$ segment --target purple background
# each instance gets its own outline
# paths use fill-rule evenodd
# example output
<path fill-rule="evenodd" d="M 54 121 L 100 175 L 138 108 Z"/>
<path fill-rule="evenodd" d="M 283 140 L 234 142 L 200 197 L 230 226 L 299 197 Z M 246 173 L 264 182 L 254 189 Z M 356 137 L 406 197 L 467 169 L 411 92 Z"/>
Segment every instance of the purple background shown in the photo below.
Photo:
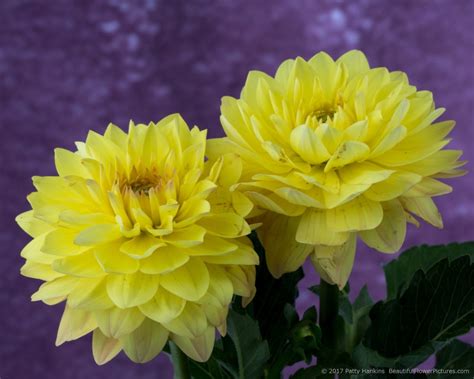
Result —
<path fill-rule="evenodd" d="M 433 90 L 438 105 L 448 108 L 444 117 L 457 120 L 451 147 L 465 149 L 464 159 L 473 162 L 474 56 L 472 29 L 474 22 L 474 0 L 448 1 L 331 1 L 297 0 L 275 1 L 148 0 L 66 1 L 1 0 L 0 5 L 0 197 L 0 242 L 3 250 L 0 257 L 0 378 L 5 379 L 42 378 L 171 378 L 170 364 L 165 354 L 146 365 L 134 365 L 122 355 L 104 367 L 97 367 L 93 362 L 89 337 L 54 348 L 55 335 L 62 309 L 29 302 L 29 297 L 40 283 L 18 276 L 22 261 L 18 252 L 29 239 L 13 222 L 15 215 L 28 208 L 25 197 L 32 190 L 31 175 L 53 175 L 53 147 L 72 148 L 74 140 L 83 140 L 90 128 L 102 133 L 110 120 L 126 129 L 130 118 L 137 122 L 155 121 L 170 113 L 181 112 L 188 123 L 209 129 L 211 137 L 223 135 L 218 122 L 220 96 L 237 95 L 249 69 L 259 69 L 272 73 L 282 60 L 300 55 L 306 58 L 323 49 L 336 57 L 350 48 L 360 48 L 367 54 L 372 65 L 405 71 L 418 88 Z M 452 181 L 455 193 L 438 200 L 447 227 L 440 231 L 430 227 L 410 228 L 406 247 L 423 242 L 440 243 L 473 239 L 473 178 L 472 174 Z M 373 297 L 381 298 L 385 293 L 381 264 L 393 257 L 360 248 L 351 281 L 355 293 L 367 281 Z M 298 303 L 304 308 L 316 299 L 304 290 Z M 305 287 L 318 281 L 308 266 Z"/>

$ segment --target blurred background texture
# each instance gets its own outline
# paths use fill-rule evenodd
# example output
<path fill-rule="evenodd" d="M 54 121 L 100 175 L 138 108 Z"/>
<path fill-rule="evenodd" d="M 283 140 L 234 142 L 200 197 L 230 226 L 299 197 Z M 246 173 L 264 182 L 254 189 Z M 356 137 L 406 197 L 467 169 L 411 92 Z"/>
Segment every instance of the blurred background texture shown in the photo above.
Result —
<path fill-rule="evenodd" d="M 474 203 L 473 183 L 474 141 L 473 113 L 474 109 L 474 0 L 362 0 L 358 1 L 312 0 L 99 0 L 0 0 L 0 247 L 0 375 L 1 379 L 98 378 L 172 378 L 171 366 L 165 354 L 145 365 L 134 365 L 122 354 L 103 367 L 97 367 L 93 361 L 89 336 L 56 348 L 54 343 L 62 308 L 29 302 L 39 282 L 19 276 L 19 270 L 23 262 L 18 253 L 30 238 L 15 225 L 14 217 L 28 208 L 26 195 L 33 190 L 30 177 L 34 175 L 54 175 L 53 147 L 73 148 L 74 140 L 84 140 L 89 129 L 102 133 L 110 121 L 126 129 L 130 119 L 139 122 L 157 121 L 169 113 L 180 112 L 189 124 L 209 129 L 210 136 L 223 136 L 219 119 L 220 98 L 224 95 L 238 96 L 249 70 L 258 69 L 273 74 L 279 63 L 287 58 L 299 56 L 308 58 L 321 49 L 336 57 L 350 49 L 357 48 L 365 52 L 372 66 L 386 66 L 390 69 L 406 71 L 414 86 L 435 92 L 436 105 L 448 108 L 443 118 L 457 120 L 450 148 L 464 149 L 470 175 L 450 181 L 455 192 L 436 201 L 444 217 L 445 227 L 442 231 L 425 225 L 417 229 L 410 226 L 405 247 L 423 243 L 443 243 L 473 239 Z M 393 258 L 362 247 L 358 251 L 351 281 L 354 296 L 366 281 L 372 296 L 379 300 L 385 293 L 382 264 Z M 319 280 L 308 265 L 298 305 L 303 310 L 317 299 L 304 289 Z"/>

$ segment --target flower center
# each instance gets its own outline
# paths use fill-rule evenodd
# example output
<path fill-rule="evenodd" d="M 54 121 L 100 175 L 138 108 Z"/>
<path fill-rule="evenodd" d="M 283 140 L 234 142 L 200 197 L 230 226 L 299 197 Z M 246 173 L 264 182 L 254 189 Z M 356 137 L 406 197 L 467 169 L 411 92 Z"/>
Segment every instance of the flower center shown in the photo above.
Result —
<path fill-rule="evenodd" d="M 149 191 L 153 188 L 162 187 L 165 183 L 165 178 L 159 175 L 154 171 L 148 171 L 141 173 L 133 173 L 128 180 L 126 179 L 122 181 L 121 186 L 122 190 L 127 188 L 137 194 L 143 194 L 148 195 Z"/>
<path fill-rule="evenodd" d="M 336 110 L 332 109 L 321 109 L 314 111 L 310 114 L 314 117 L 316 117 L 317 120 L 321 122 L 325 122 L 329 119 L 332 119 L 334 115 L 336 112 Z"/>
<path fill-rule="evenodd" d="M 149 190 L 157 185 L 148 178 L 137 178 L 137 179 L 129 184 L 131 190 L 137 193 L 143 193 L 148 194 Z"/>

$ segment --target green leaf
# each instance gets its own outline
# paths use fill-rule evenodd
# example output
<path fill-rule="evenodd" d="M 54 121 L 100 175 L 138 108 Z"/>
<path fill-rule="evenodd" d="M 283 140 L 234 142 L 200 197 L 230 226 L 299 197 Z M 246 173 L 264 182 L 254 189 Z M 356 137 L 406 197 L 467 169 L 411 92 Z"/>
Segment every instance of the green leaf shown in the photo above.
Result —
<path fill-rule="evenodd" d="M 294 306 L 298 294 L 297 283 L 305 276 L 301 268 L 294 272 L 285 274 L 279 279 L 275 279 L 270 273 L 266 265 L 264 249 L 257 237 L 256 233 L 252 233 L 250 237 L 253 243 L 254 247 L 260 258 L 260 264 L 257 268 L 256 283 L 257 292 L 255 298 L 244 311 L 251 315 L 254 319 L 258 320 L 262 338 L 268 342 L 271 358 L 267 365 L 268 378 L 279 377 L 281 369 L 283 369 L 287 361 L 293 359 L 294 356 L 289 341 L 292 329 L 298 319 Z M 234 307 L 238 309 L 238 304 L 234 303 Z"/>
<path fill-rule="evenodd" d="M 224 350 L 223 343 L 222 339 L 218 339 L 215 343 L 213 351 L 211 356 L 208 361 L 203 363 L 188 359 L 188 363 L 190 370 L 192 378 L 197 379 L 232 379 L 238 377 L 237 373 L 233 372 L 233 367 L 226 364 L 222 364 L 222 361 L 226 361 L 223 357 L 225 356 Z"/>
<path fill-rule="evenodd" d="M 373 301 L 368 292 L 367 286 L 366 285 L 361 288 L 361 289 L 356 299 L 355 300 L 353 305 L 355 310 L 360 310 L 364 308 L 364 307 L 371 306 L 373 305 Z"/>
<path fill-rule="evenodd" d="M 357 367 L 362 368 L 378 367 L 381 368 L 412 368 L 417 366 L 423 362 L 437 350 L 444 346 L 444 343 L 430 343 L 418 349 L 396 357 L 385 357 L 378 352 L 362 344 L 357 345 L 352 354 L 352 358 Z"/>
<path fill-rule="evenodd" d="M 275 279 L 268 270 L 266 265 L 264 249 L 257 237 L 256 233 L 252 233 L 251 237 L 255 250 L 259 254 L 261 264 L 257 267 L 256 284 L 257 292 L 255 297 L 250 306 L 249 311 L 253 314 L 254 318 L 258 320 L 263 339 L 267 340 L 269 344 L 272 356 L 284 343 L 290 326 L 285 317 L 285 308 L 287 304 L 294 306 L 298 294 L 297 283 L 305 276 L 301 268 L 294 272 L 285 274 L 279 279 Z"/>
<path fill-rule="evenodd" d="M 377 303 L 370 312 L 371 324 L 363 340 L 363 346 L 359 346 L 355 354 L 358 364 L 385 367 L 389 364 L 404 367 L 413 367 L 422 362 L 430 355 L 441 348 L 450 338 L 466 333 L 474 324 L 474 265 L 468 256 L 464 256 L 455 260 L 443 259 L 429 269 L 426 273 L 422 270 L 417 270 L 406 291 L 395 299 Z"/>
<path fill-rule="evenodd" d="M 340 295 L 339 299 L 338 313 L 348 325 L 353 323 L 353 312 L 352 305 L 350 302 L 349 298 L 345 295 Z"/>
<path fill-rule="evenodd" d="M 189 359 L 188 362 L 192 378 L 197 379 L 229 379 L 234 378 L 230 374 L 222 369 L 217 360 L 212 356 L 208 361 L 204 363 L 200 363 Z"/>
<path fill-rule="evenodd" d="M 286 304 L 284 308 L 284 316 L 288 323 L 288 325 L 293 325 L 297 323 L 299 319 L 298 315 L 294 306 L 290 305 L 291 304 Z"/>
<path fill-rule="evenodd" d="M 369 294 L 366 285 L 360 291 L 351 308 L 351 318 L 352 322 L 346 323 L 345 338 L 346 352 L 352 352 L 355 346 L 359 344 L 370 325 L 370 320 L 369 313 L 373 305 L 373 302 Z"/>
<path fill-rule="evenodd" d="M 285 312 L 289 321 L 290 328 L 287 333 L 288 334 L 284 344 L 280 347 L 272 358 L 271 362 L 268 366 L 265 377 L 269 379 L 280 378 L 283 368 L 303 360 L 307 363 L 310 363 L 313 357 L 321 347 L 321 331 L 319 327 L 316 323 L 317 319 L 317 312 L 315 306 L 306 310 L 301 320 L 299 318 L 293 306 L 287 305 L 285 308 Z"/>
<path fill-rule="evenodd" d="M 270 356 L 267 342 L 262 340 L 257 322 L 248 315 L 243 315 L 231 310 L 227 319 L 228 329 L 228 336 L 224 337 L 223 341 L 224 345 L 224 352 L 229 351 L 228 344 L 229 338 L 232 340 L 235 354 L 226 354 L 225 358 L 228 359 L 226 363 L 232 362 L 235 370 L 238 374 L 238 379 L 251 378 L 258 378 L 262 376 L 264 367 Z"/>
<path fill-rule="evenodd" d="M 474 347 L 458 340 L 454 340 L 436 354 L 436 369 L 449 370 L 454 370 L 463 369 L 468 370 L 465 374 L 458 372 L 456 374 L 456 378 L 472 378 L 474 371 Z M 446 377 L 448 373 L 445 372 L 441 372 L 430 375 L 433 377 L 442 378 Z M 454 374 L 453 372 L 448 374 Z"/>
<path fill-rule="evenodd" d="M 459 244 L 455 243 L 447 245 L 430 246 L 424 245 L 418 247 L 414 247 L 402 253 L 398 259 L 392 261 L 384 266 L 384 270 L 386 278 L 387 288 L 387 299 L 392 299 L 404 291 L 417 271 L 421 269 L 426 273 L 433 266 L 443 259 L 448 258 L 450 262 L 462 256 L 469 255 L 471 264 L 474 260 L 474 242 L 467 242 Z"/>

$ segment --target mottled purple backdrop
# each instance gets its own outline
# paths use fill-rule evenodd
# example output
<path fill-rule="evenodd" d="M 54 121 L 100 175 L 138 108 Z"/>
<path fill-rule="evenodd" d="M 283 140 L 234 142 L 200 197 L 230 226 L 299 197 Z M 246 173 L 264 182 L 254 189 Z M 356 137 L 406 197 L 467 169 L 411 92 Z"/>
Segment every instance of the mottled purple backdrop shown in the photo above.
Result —
<path fill-rule="evenodd" d="M 73 148 L 73 141 L 84 139 L 89 128 L 102 133 L 110 121 L 127 128 L 129 119 L 139 122 L 155 121 L 170 113 L 181 112 L 188 122 L 210 130 L 211 137 L 223 135 L 218 120 L 220 99 L 224 94 L 237 96 L 249 69 L 262 69 L 272 74 L 282 60 L 299 55 L 307 58 L 321 49 L 337 56 L 349 49 L 358 48 L 366 53 L 372 65 L 406 71 L 416 86 L 434 91 L 437 105 L 447 107 L 446 118 L 458 120 L 451 146 L 465 150 L 464 158 L 473 162 L 474 52 L 472 28 L 474 24 L 474 0 L 396 1 L 389 0 L 341 1 L 288 0 L 284 1 L 112 0 L 103 1 L 43 0 L 0 0 L 0 173 L 0 240 L 3 248 L 0 257 L 0 375 L 1 379 L 52 378 L 171 378 L 169 359 L 164 355 L 145 365 L 132 364 L 123 354 L 102 368 L 93 363 L 89 337 L 54 348 L 55 335 L 62 309 L 29 301 L 39 282 L 18 276 L 22 261 L 18 252 L 29 239 L 14 223 L 15 215 L 27 209 L 26 195 L 32 190 L 31 175 L 53 175 L 53 147 Z M 446 226 L 443 231 L 426 226 L 410 229 L 406 247 L 423 242 L 440 243 L 472 239 L 474 203 L 472 191 L 473 178 L 471 174 L 452 181 L 455 193 L 438 200 Z M 350 283 L 356 291 L 367 281 L 372 296 L 380 299 L 385 292 L 381 264 L 392 258 L 360 247 Z M 303 290 L 300 300 L 300 309 L 307 306 L 316 299 Z M 318 280 L 308 266 L 305 287 Z"/>

